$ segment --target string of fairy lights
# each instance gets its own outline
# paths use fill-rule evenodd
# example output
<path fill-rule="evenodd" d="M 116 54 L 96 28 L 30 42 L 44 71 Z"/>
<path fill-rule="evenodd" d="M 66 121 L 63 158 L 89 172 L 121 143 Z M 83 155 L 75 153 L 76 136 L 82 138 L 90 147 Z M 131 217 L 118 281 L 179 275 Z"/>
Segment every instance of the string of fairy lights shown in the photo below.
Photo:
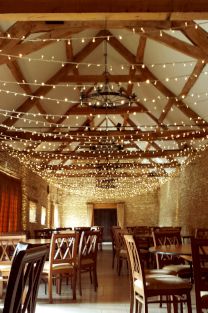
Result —
<path fill-rule="evenodd" d="M 13 157 L 53 185 L 79 195 L 87 195 L 105 198 L 134 196 L 147 191 L 159 188 L 160 184 L 177 175 L 178 169 L 182 170 L 203 152 L 208 147 L 208 138 L 206 121 L 200 117 L 194 120 L 190 117 L 190 124 L 182 120 L 172 124 L 164 124 L 174 130 L 183 130 L 181 134 L 176 133 L 169 138 L 160 138 L 158 145 L 161 150 L 161 157 L 156 156 L 158 151 L 151 150 L 152 155 L 148 163 L 142 163 L 144 151 L 139 151 L 135 148 L 126 148 L 121 151 L 114 147 L 130 144 L 134 147 L 144 137 L 151 137 L 152 133 L 161 133 L 163 124 L 159 125 L 138 125 L 138 131 L 142 130 L 140 139 L 133 136 L 126 137 L 122 133 L 116 136 L 101 133 L 111 129 L 101 125 L 94 129 L 100 131 L 100 135 L 85 135 L 85 128 L 79 126 L 80 115 L 76 114 L 65 113 L 61 114 L 49 113 L 39 113 L 0 109 L 0 114 L 1 120 L 7 119 L 12 122 L 11 127 L 4 122 L 0 122 L 0 143 L 1 151 L 6 151 Z M 182 83 L 191 78 L 195 80 L 200 76 L 206 77 L 208 72 L 205 66 L 206 62 L 203 58 L 199 61 L 204 69 L 197 75 L 191 76 L 193 70 L 196 65 L 196 60 L 190 58 L 184 61 L 157 63 L 124 63 L 116 65 L 123 71 L 157 68 L 166 76 L 162 79 L 147 79 L 143 81 L 137 81 L 133 78 L 124 83 L 111 83 L 112 90 L 116 85 L 123 87 L 134 83 L 138 91 L 136 102 L 147 104 L 147 109 L 144 113 L 151 113 L 158 109 L 157 105 L 164 101 L 172 100 L 175 104 L 170 108 L 173 112 L 185 99 L 197 106 L 208 100 L 208 91 L 191 92 L 177 96 L 170 96 L 160 95 L 152 97 L 142 96 L 142 87 L 151 84 L 155 86 L 159 83 Z M 81 83 L 72 82 L 49 83 L 35 79 L 31 81 L 20 81 L 0 80 L 0 94 L 9 96 L 24 97 L 30 101 L 37 100 L 54 102 L 58 104 L 74 105 L 80 102 L 69 96 L 72 89 L 77 92 L 91 88 L 103 87 L 103 83 Z M 28 56 L 23 53 L 12 54 L 1 48 L 0 57 L 5 58 L 5 62 L 12 61 L 55 63 L 61 67 L 89 68 L 94 67 L 104 71 L 106 63 L 78 62 L 59 59 L 56 55 L 49 56 L 42 53 L 35 57 Z M 0 36 L 1 40 L 21 41 L 23 45 L 28 42 L 39 43 L 66 42 L 69 46 L 75 41 L 85 44 L 90 42 L 94 43 L 98 40 L 105 40 L 110 41 L 116 39 L 120 41 L 125 40 L 125 36 L 119 35 L 94 36 L 61 38 L 39 38 L 13 37 L 8 33 L 4 36 Z M 157 32 L 161 38 L 167 30 L 173 33 L 189 27 L 197 28 L 206 23 L 191 24 L 184 22 L 183 26 L 163 30 L 147 30 L 143 27 L 131 29 L 134 35 L 146 35 Z M 43 87 L 50 87 L 50 89 L 67 88 L 68 96 L 63 98 L 46 96 Z M 81 145 L 73 152 L 70 145 L 61 150 L 55 139 L 61 140 L 65 139 L 72 143 L 76 142 Z M 181 140 L 191 133 L 192 137 L 184 148 L 177 151 L 177 140 Z M 20 132 L 24 134 L 39 135 L 41 139 L 29 139 L 17 137 Z M 39 87 L 42 92 L 26 93 L 25 86 L 33 88 Z M 187 74 L 173 75 L 174 71 L 182 67 L 187 69 Z M 92 113 L 83 116 L 86 118 L 91 117 L 101 118 L 102 114 Z M 112 76 L 115 69 L 115 64 L 108 64 L 108 70 Z M 175 152 L 171 144 L 164 142 L 168 139 L 175 142 L 176 147 Z M 69 172 L 63 168 L 68 161 L 72 165 Z M 24 92 L 12 90 L 13 87 L 24 88 Z M 71 127 L 71 116 L 78 122 Z M 82 130 L 82 134 L 71 133 L 78 129 Z M 23 123 L 22 127 L 14 125 L 17 121 Z M 135 116 L 141 114 L 137 111 L 130 113 Z M 9 131 L 16 132 L 17 136 L 8 134 Z M 91 169 L 86 169 L 86 163 L 91 164 Z M 169 150 L 168 154 L 163 156 L 162 152 Z M 172 75 L 167 75 L 165 71 L 171 71 Z M 168 171 L 164 170 L 166 162 L 168 166 Z M 96 151 L 88 151 L 93 146 Z M 148 104 L 153 104 L 152 108 L 148 108 Z M 161 158 L 161 163 L 155 159 Z M 118 165 L 121 161 L 125 165 Z M 109 119 L 106 113 L 105 120 Z M 184 104 L 189 108 L 188 104 Z"/>
<path fill-rule="evenodd" d="M 73 38 L 70 34 L 70 38 L 60 38 L 46 37 L 42 38 L 38 37 L 34 38 L 29 38 L 24 35 L 20 37 L 15 37 L 8 32 L 6 32 L 6 34 L 0 36 L 0 39 L 6 40 L 23 41 L 27 38 L 27 42 L 51 42 L 55 41 L 59 42 L 62 41 L 66 42 L 70 45 L 72 40 L 78 40 L 82 42 L 83 44 L 88 38 L 88 40 L 92 40 L 93 43 L 97 40 L 95 39 L 100 39 L 105 38 L 103 39 L 117 38 L 121 41 L 125 36 L 120 35 L 122 34 L 116 35 L 110 34 L 106 35 L 88 36 L 73 36 Z M 206 26 L 208 23 L 207 21 L 202 21 L 194 22 L 183 21 L 185 22 L 181 22 L 180 26 L 176 26 L 163 29 L 165 30 L 163 31 L 169 31 L 173 33 L 174 35 L 175 31 L 179 31 L 184 29 L 191 28 L 197 29 L 202 26 Z M 162 30 L 142 27 L 133 27 L 132 29 L 132 33 L 135 34 L 142 34 L 142 35 L 146 34 L 157 33 L 159 32 L 161 37 L 163 36 Z M 105 25 L 105 29 L 106 27 L 108 25 Z M 75 26 L 72 27 L 75 28 Z"/>

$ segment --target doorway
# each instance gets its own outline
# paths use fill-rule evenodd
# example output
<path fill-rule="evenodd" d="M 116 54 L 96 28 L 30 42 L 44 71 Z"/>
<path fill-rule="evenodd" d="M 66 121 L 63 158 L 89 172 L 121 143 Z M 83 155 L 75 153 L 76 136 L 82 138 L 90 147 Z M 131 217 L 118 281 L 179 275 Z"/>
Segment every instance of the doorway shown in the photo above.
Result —
<path fill-rule="evenodd" d="M 111 227 L 115 225 L 117 225 L 117 210 L 115 209 L 94 209 L 94 225 L 104 226 L 103 235 L 103 242 L 110 242 L 112 241 L 111 234 Z"/>

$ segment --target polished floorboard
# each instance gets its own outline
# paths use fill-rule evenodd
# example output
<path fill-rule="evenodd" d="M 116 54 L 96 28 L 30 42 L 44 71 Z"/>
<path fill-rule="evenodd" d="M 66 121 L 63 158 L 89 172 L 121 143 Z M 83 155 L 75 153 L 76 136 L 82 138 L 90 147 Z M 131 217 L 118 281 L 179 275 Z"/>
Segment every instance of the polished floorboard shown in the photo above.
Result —
<path fill-rule="evenodd" d="M 61 296 L 55 293 L 55 287 L 53 291 L 53 304 L 49 304 L 47 296 L 44 291 L 44 285 L 41 284 L 38 296 L 36 311 L 36 313 L 53 313 L 57 312 L 82 313 L 129 313 L 129 288 L 128 271 L 125 264 L 124 265 L 120 276 L 117 275 L 115 267 L 113 270 L 111 265 L 112 259 L 111 245 L 104 245 L 103 250 L 98 252 L 98 289 L 96 293 L 94 290 L 93 285 L 91 285 L 88 273 L 83 274 L 82 279 L 82 296 L 79 296 L 79 293 L 77 289 L 77 300 L 73 302 L 72 297 L 71 288 L 67 284 L 63 285 Z M 164 313 L 168 310 L 164 307 L 160 309 L 158 304 L 151 304 L 149 307 L 149 313 Z M 193 313 L 195 313 L 195 308 L 194 289 L 192 292 L 192 303 Z M 184 313 L 187 312 L 185 305 L 184 307 Z"/>

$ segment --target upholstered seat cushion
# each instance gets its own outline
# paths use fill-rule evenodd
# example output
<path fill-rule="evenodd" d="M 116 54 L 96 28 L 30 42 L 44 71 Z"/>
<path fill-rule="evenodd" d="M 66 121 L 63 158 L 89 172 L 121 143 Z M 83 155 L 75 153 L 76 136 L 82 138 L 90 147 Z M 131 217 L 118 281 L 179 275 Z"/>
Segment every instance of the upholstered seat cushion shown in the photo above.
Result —
<path fill-rule="evenodd" d="M 162 269 L 145 269 L 145 276 L 150 275 L 161 275 L 159 276 L 166 275 L 177 275 L 177 273 L 175 271 Z"/>
<path fill-rule="evenodd" d="M 191 269 L 190 265 L 186 264 L 172 264 L 170 265 L 165 266 L 161 269 L 165 270 L 169 270 L 174 272 L 179 276 L 184 276 L 186 277 L 191 275 Z"/>
<path fill-rule="evenodd" d="M 2 274 L 2 276 L 9 276 L 9 275 L 11 268 L 11 261 L 2 261 L 4 262 L 0 262 L 0 271 Z"/>
<path fill-rule="evenodd" d="M 53 265 L 52 269 L 54 270 L 58 270 L 65 269 L 65 271 L 68 267 L 69 270 L 73 269 L 73 265 L 72 265 L 68 263 L 60 263 L 56 264 L 53 264 Z M 45 262 L 43 270 L 43 273 L 48 273 L 50 269 L 50 265 L 48 261 L 46 262 Z"/>
<path fill-rule="evenodd" d="M 127 250 L 123 249 L 122 248 L 119 252 L 120 257 L 127 257 Z"/>
<path fill-rule="evenodd" d="M 188 282 L 177 276 L 171 275 L 165 275 L 161 276 L 157 275 L 153 275 L 151 276 L 147 276 L 146 279 L 146 288 L 150 290 L 159 291 L 164 290 L 171 290 L 178 289 L 176 290 L 183 289 L 187 289 L 187 288 L 191 290 L 192 286 L 193 285 L 189 282 Z M 138 279 L 134 282 L 134 286 L 135 290 L 136 291 L 140 292 L 142 289 L 142 281 L 139 279 Z"/>
<path fill-rule="evenodd" d="M 208 291 L 202 291 L 200 292 L 201 300 L 201 304 L 202 308 L 204 308 L 208 309 Z"/>

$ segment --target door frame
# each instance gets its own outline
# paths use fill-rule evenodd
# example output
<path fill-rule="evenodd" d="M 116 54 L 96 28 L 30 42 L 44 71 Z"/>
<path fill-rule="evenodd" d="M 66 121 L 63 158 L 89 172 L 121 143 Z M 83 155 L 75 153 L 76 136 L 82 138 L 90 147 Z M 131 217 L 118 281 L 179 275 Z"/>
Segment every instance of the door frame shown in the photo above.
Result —
<path fill-rule="evenodd" d="M 125 202 L 110 202 L 102 203 L 92 202 L 88 202 L 87 205 L 87 214 L 89 226 L 92 226 L 94 222 L 94 209 L 116 209 L 117 211 L 117 225 L 121 226 L 122 228 L 124 227 L 125 211 Z"/>

